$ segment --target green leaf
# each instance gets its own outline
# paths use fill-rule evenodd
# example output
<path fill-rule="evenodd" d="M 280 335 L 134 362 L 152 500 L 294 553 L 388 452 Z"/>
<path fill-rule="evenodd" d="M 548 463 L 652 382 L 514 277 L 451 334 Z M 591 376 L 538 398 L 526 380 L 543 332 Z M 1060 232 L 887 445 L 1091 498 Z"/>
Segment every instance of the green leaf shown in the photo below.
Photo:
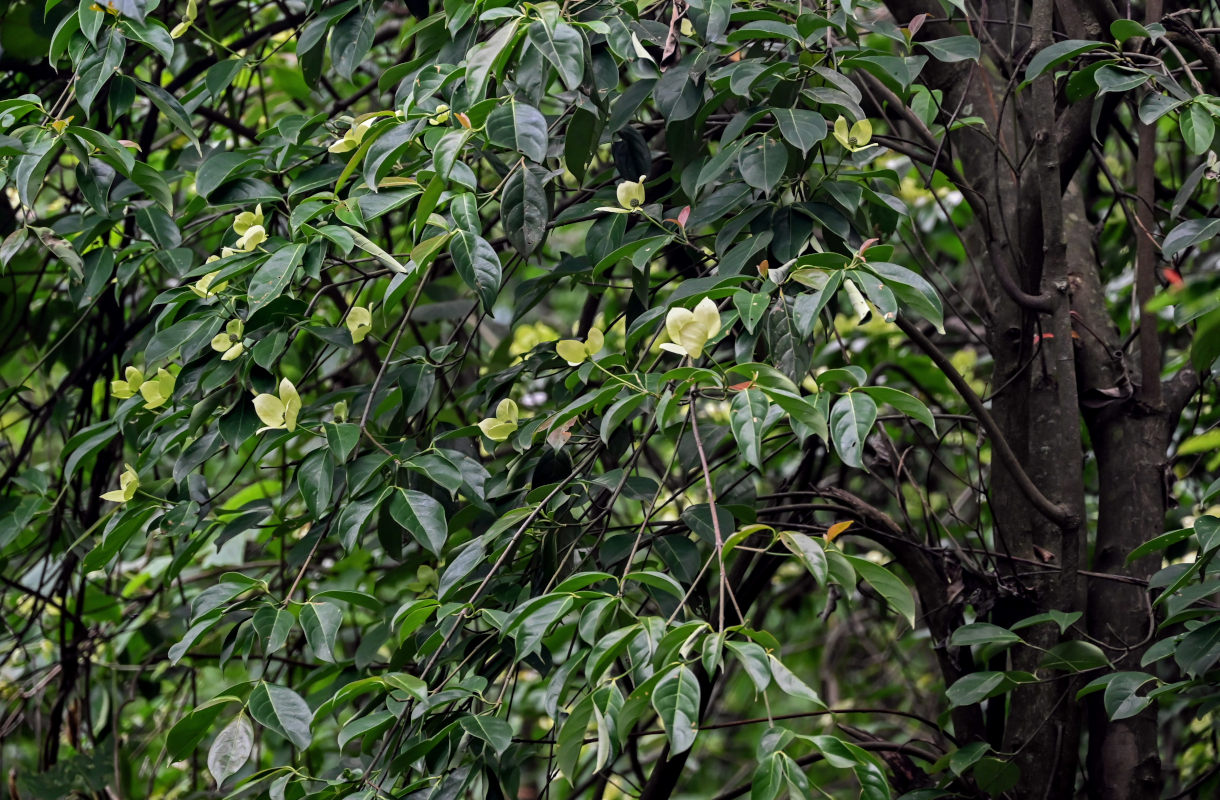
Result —
<path fill-rule="evenodd" d="M 372 733 L 377 733 L 383 731 L 393 723 L 396 719 L 395 715 L 388 711 L 377 711 L 364 716 L 354 718 L 344 724 L 337 738 L 338 747 L 342 749 L 353 739 Z"/>
<path fill-rule="evenodd" d="M 969 60 L 978 61 L 981 54 L 981 44 L 975 37 L 963 35 L 916 42 L 916 44 L 925 49 L 935 58 L 941 62 L 952 63 Z"/>
<path fill-rule="evenodd" d="M 497 107 L 487 118 L 486 129 L 489 142 L 521 153 L 535 163 L 540 163 L 545 159 L 548 145 L 548 129 L 546 119 L 542 113 L 532 106 L 510 98 L 508 104 Z"/>
<path fill-rule="evenodd" d="M 395 521 L 408 531 L 418 542 L 430 552 L 439 556 L 448 536 L 448 525 L 444 510 L 440 503 L 429 495 L 413 490 L 398 488 L 391 497 L 390 512 Z"/>
<path fill-rule="evenodd" d="M 1092 74 L 1099 90 L 1098 95 L 1114 92 L 1125 92 L 1143 85 L 1152 77 L 1143 71 L 1125 68 L 1108 64 L 1100 67 Z"/>
<path fill-rule="evenodd" d="M 1211 114 L 1201 105 L 1197 103 L 1193 103 L 1179 115 L 1179 126 L 1183 139 L 1191 153 L 1198 155 L 1207 151 L 1210 147 L 1215 135 L 1215 123 Z"/>
<path fill-rule="evenodd" d="M 526 166 L 521 165 L 509 176 L 502 191 L 502 211 L 505 228 L 510 241 L 522 256 L 527 256 L 533 252 L 544 239 L 549 216 L 544 186 L 538 176 Z"/>
<path fill-rule="evenodd" d="M 915 615 L 916 609 L 914 597 L 909 587 L 889 570 L 866 559 L 852 556 L 845 556 L 858 575 L 884 597 L 888 604 L 903 617 L 911 628 L 915 628 Z"/>
<path fill-rule="evenodd" d="M 574 706 L 561 727 L 557 738 L 556 761 L 559 770 L 573 785 L 578 779 L 577 769 L 586 731 L 593 714 L 593 695 L 587 695 Z"/>
<path fill-rule="evenodd" d="M 510 51 L 509 46 L 515 39 L 519 23 L 515 20 L 501 26 L 491 38 L 472 47 L 467 54 L 466 60 L 465 83 L 466 99 L 471 106 L 484 98 L 487 82 L 493 70 L 503 63 Z"/>
<path fill-rule="evenodd" d="M 562 81 L 569 90 L 579 89 L 584 73 L 584 39 L 576 28 L 563 22 L 556 22 L 552 28 L 542 21 L 538 21 L 531 24 L 527 30 L 529 40 L 557 70 Z"/>
<path fill-rule="evenodd" d="M 30 226 L 41 242 L 52 254 L 57 259 L 70 269 L 77 280 L 85 278 L 84 269 L 84 262 L 71 243 L 48 228 L 36 226 Z"/>
<path fill-rule="evenodd" d="M 1009 691 L 1013 685 L 1005 672 L 983 671 L 966 675 L 956 681 L 946 692 L 952 707 L 956 707 L 976 704 L 987 698 Z"/>
<path fill-rule="evenodd" d="M 158 86 L 137 79 L 135 83 L 145 95 L 164 115 L 195 147 L 197 152 L 202 156 L 202 150 L 197 132 L 186 110 L 172 94 Z"/>
<path fill-rule="evenodd" d="M 737 290 L 733 296 L 734 305 L 738 310 L 740 319 L 748 332 L 752 334 L 765 314 L 771 302 L 771 295 L 764 293 L 752 293 L 745 290 Z"/>
<path fill-rule="evenodd" d="M 490 310 L 494 306 L 502 278 L 501 263 L 493 246 L 476 233 L 464 230 L 454 235 L 449 241 L 449 249 L 455 267 L 465 283 L 477 292 L 485 309 Z"/>
<path fill-rule="evenodd" d="M 788 153 L 783 144 L 769 137 L 759 137 L 742 149 L 738 157 L 738 164 L 743 180 L 751 187 L 769 193 L 783 176 L 787 167 Z"/>
<path fill-rule="evenodd" d="M 260 724 L 290 741 L 299 749 L 306 749 L 311 741 L 310 727 L 312 715 L 307 704 L 295 691 L 290 688 L 260 681 L 251 692 L 248 705 L 249 714 Z"/>
<path fill-rule="evenodd" d="M 1214 620 L 1191 631 L 1180 641 L 1174 654 L 1175 661 L 1184 672 L 1193 677 L 1201 675 L 1211 669 L 1220 658 L 1220 620 Z"/>
<path fill-rule="evenodd" d="M 1069 640 L 1054 646 L 1046 653 L 1039 665 L 1039 669 L 1050 669 L 1060 671 L 1079 672 L 1102 667 L 1109 666 L 1109 661 L 1101 650 L 1095 645 L 1087 642 L 1076 640 Z"/>
<path fill-rule="evenodd" d="M 1150 697 L 1140 696 L 1135 692 L 1149 682 L 1157 680 L 1154 676 L 1143 672 L 1124 671 L 1101 676 L 1078 691 L 1076 696 L 1077 700 L 1096 691 L 1104 689 L 1103 704 L 1111 721 L 1128 718 L 1136 715 L 1153 702 Z"/>
<path fill-rule="evenodd" d="M 771 683 L 771 668 L 766 651 L 759 645 L 753 642 L 745 642 L 729 640 L 723 644 L 735 655 L 754 685 L 757 691 L 764 693 Z"/>
<path fill-rule="evenodd" d="M 384 266 L 396 273 L 405 274 L 409 271 L 388 252 L 359 232 L 347 227 L 342 228 L 350 235 L 357 246 L 374 257 Z"/>
<path fill-rule="evenodd" d="M 790 144 L 800 150 L 803 154 L 807 154 L 812 147 L 823 140 L 828 135 L 828 127 L 822 115 L 814 111 L 796 108 L 777 108 L 770 111 L 776 119 L 783 138 Z"/>
<path fill-rule="evenodd" d="M 769 655 L 771 675 L 779 689 L 790 696 L 808 702 L 819 708 L 825 708 L 825 704 L 820 699 L 816 692 L 797 676 L 774 655 Z"/>
<path fill-rule="evenodd" d="M 1211 552 L 1220 546 L 1220 518 L 1209 514 L 1202 514 L 1196 518 L 1193 528 L 1202 551 L 1206 554 Z"/>
<path fill-rule="evenodd" d="M 249 303 L 249 310 L 251 314 L 278 298 L 291 283 L 306 251 L 306 244 L 289 244 L 275 251 L 255 272 L 251 279 L 247 292 Z"/>
<path fill-rule="evenodd" d="M 506 721 L 490 715 L 474 715 L 460 718 L 459 723 L 463 729 L 473 736 L 489 743 L 497 756 L 502 755 L 511 743 L 513 731 L 511 725 Z"/>
<path fill-rule="evenodd" d="M 342 612 L 336 605 L 326 602 L 311 602 L 302 605 L 299 614 L 299 619 L 309 645 L 320 660 L 330 663 L 336 662 L 334 650 L 336 638 L 342 622 Z"/>
<path fill-rule="evenodd" d="M 335 25 L 330 38 L 330 52 L 333 65 L 337 73 L 345 79 L 350 79 L 371 48 L 375 34 L 374 17 L 378 9 L 377 5 L 370 5 L 367 9 L 359 8 Z"/>
<path fill-rule="evenodd" d="M 1029 82 L 1047 70 L 1069 59 L 1090 51 L 1109 46 L 1102 42 L 1087 40 L 1065 40 L 1052 44 L 1035 54 L 1028 64 L 1025 74 L 1025 82 Z"/>
<path fill-rule="evenodd" d="M 658 716 L 669 740 L 671 753 L 676 755 L 684 752 L 692 746 L 696 738 L 701 692 L 697 679 L 693 671 L 684 665 L 679 665 L 665 674 L 655 687 L 652 696 L 652 705 Z"/>
<path fill-rule="evenodd" d="M 1051 611 L 1025 618 L 1011 625 L 1010 629 L 1014 631 L 1045 622 L 1055 622 L 1061 634 L 1065 632 L 1083 616 L 1083 612 L 1064 612 L 1056 610 Z"/>
<path fill-rule="evenodd" d="M 1008 644 L 1019 643 L 1023 641 L 1020 636 L 1005 628 L 989 623 L 972 623 L 957 628 L 950 637 L 949 645 L 954 646 L 971 646 L 989 644 Z"/>
<path fill-rule="evenodd" d="M 585 109 L 577 108 L 573 112 L 565 132 L 564 145 L 564 163 L 568 170 L 579 182 L 583 182 L 588 163 L 596 151 L 601 128 L 601 119 L 595 114 Z"/>
<path fill-rule="evenodd" d="M 859 389 L 877 401 L 891 406 L 900 412 L 924 424 L 935 434 L 936 430 L 935 420 L 927 407 L 919 400 L 906 392 L 885 386 L 867 386 Z"/>
<path fill-rule="evenodd" d="M 1214 237 L 1220 230 L 1220 218 L 1196 218 L 1184 222 L 1177 226 L 1164 237 L 1161 248 L 1165 259 L 1170 260 L 1184 250 Z"/>
<path fill-rule="evenodd" d="M 765 434 L 769 405 L 766 397 L 761 391 L 752 388 L 737 393 L 731 402 L 730 419 L 731 429 L 745 460 L 757 469 L 762 470 L 763 438 Z"/>
<path fill-rule="evenodd" d="M 195 708 L 176 723 L 167 734 L 165 747 L 169 757 L 176 761 L 188 758 L 207 734 L 215 720 L 229 703 L 242 703 L 241 698 L 231 695 L 222 695 L 206 702 Z"/>
<path fill-rule="evenodd" d="M 199 195 L 207 198 L 218 188 L 226 182 L 239 168 L 254 161 L 247 153 L 215 150 L 206 157 L 196 172 L 195 188 Z"/>
<path fill-rule="evenodd" d="M 788 550 L 794 554 L 802 564 L 812 575 L 820 587 L 826 586 L 828 581 L 828 569 L 826 555 L 821 545 L 812 538 L 804 534 L 790 531 L 782 531 L 778 534 L 780 540 Z"/>
<path fill-rule="evenodd" d="M 251 692 L 248 708 L 255 722 L 291 741 L 296 748 L 303 750 L 309 746 L 312 739 L 310 732 L 310 723 L 313 716 L 305 702 L 292 689 L 260 680 Z"/>
<path fill-rule="evenodd" d="M 943 307 L 938 293 L 934 287 L 920 275 L 902 266 L 886 262 L 872 262 L 867 265 L 868 270 L 880 276 L 883 282 L 909 310 L 916 312 L 935 325 L 939 332 L 944 333 L 943 316 Z"/>
<path fill-rule="evenodd" d="M 1190 352 L 1191 364 L 1198 372 L 1208 372 L 1220 355 L 1220 308 L 1208 312 L 1198 319 L 1194 338 L 1191 342 Z M 1206 446 L 1210 432 L 1185 440 L 1178 449 L 1178 455 L 1187 455 L 1189 450 L 1204 452 L 1213 448 Z"/>
<path fill-rule="evenodd" d="M 840 397 L 831 410 L 829 420 L 831 439 L 838 454 L 847 465 L 858 468 L 864 468 L 862 457 L 864 443 L 876 419 L 877 411 L 876 404 L 870 396 L 861 392 L 854 391 Z"/>
<path fill-rule="evenodd" d="M 315 519 L 323 517 L 329 508 L 332 490 L 334 468 L 329 452 L 325 449 L 318 449 L 307 455 L 296 472 L 300 491 L 308 509 Z"/>
<path fill-rule="evenodd" d="M 1130 563 L 1142 557 L 1167 548 L 1172 545 L 1189 538 L 1195 531 L 1191 528 L 1182 528 L 1159 535 L 1145 542 L 1136 548 L 1127 556 L 1126 563 Z"/>
<path fill-rule="evenodd" d="M 222 786 L 227 778 L 235 774 L 244 766 L 253 750 L 253 726 L 244 713 L 239 715 L 217 735 L 208 753 L 207 762 L 208 768 L 218 786 Z"/>
<path fill-rule="evenodd" d="M 955 775 L 961 776 L 991 749 L 990 745 L 985 742 L 973 742 L 958 749 L 951 754 L 949 760 L 949 767 Z"/>

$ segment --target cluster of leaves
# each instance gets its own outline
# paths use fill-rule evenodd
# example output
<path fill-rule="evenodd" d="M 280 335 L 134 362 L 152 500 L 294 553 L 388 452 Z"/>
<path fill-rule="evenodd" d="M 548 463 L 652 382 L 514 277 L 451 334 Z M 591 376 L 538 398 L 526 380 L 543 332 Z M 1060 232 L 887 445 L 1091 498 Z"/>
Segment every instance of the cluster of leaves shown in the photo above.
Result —
<path fill-rule="evenodd" d="M 18 217 L 0 248 L 14 290 L 5 303 L 38 311 L 2 373 L 0 428 L 11 451 L 0 515 L 0 558 L 7 563 L 2 691 L 28 689 L 15 677 L 89 687 L 46 704 L 53 745 L 15 744 L 22 797 L 122 787 L 121 796 L 179 796 L 209 773 L 217 789 L 273 798 L 577 796 L 649 785 L 651 764 L 694 752 L 693 795 L 809 796 L 814 785 L 891 798 L 892 765 L 877 752 L 918 757 L 941 785 L 1002 792 L 1017 780 L 1002 754 L 942 738 L 937 695 L 904 693 L 902 681 L 935 670 L 933 654 L 911 635 L 919 620 L 913 592 L 885 549 L 887 515 L 829 486 L 895 467 L 879 444 L 907 435 L 930 445 L 920 467 L 939 476 L 926 504 L 902 502 L 908 523 L 992 545 L 985 516 L 941 524 L 947 493 L 986 460 L 947 379 L 928 357 L 898 352 L 897 317 L 945 333 L 942 297 L 921 269 L 920 236 L 945 253 L 972 211 L 885 143 L 898 143 L 866 114 L 861 74 L 892 92 L 935 137 L 945 136 L 938 94 L 917 82 L 929 59 L 950 64 L 981 57 L 972 35 L 919 41 L 868 3 L 443 2 L 438 9 L 356 0 L 275 5 L 49 2 L 28 29 L 47 41 L 39 58 L 74 77 L 68 85 L 0 100 L 0 171 Z M 1200 688 L 1220 653 L 1208 607 L 1214 525 L 1195 522 L 1201 558 L 1158 575 L 1170 623 L 1198 621 L 1150 651 L 1147 664 L 1172 655 L 1189 677 L 1139 696 L 1152 674 L 1112 672 L 1091 683 L 1115 718 L 1138 712 L 1158 695 Z M 948 686 L 948 706 L 974 705 L 1024 683 L 1107 666 L 1097 646 L 1065 637 L 1034 672 L 983 669 Z M 1051 611 L 1007 628 L 980 622 L 959 628 L 950 646 L 978 647 L 982 666 L 1024 642 L 1015 630 L 1053 622 L 1065 635 L 1079 615 Z M 1175 113 L 1192 153 L 1211 117 L 1207 98 L 1189 96 L 1142 113 L 1147 121 Z M 1142 87 L 1115 52 L 1088 70 L 1102 93 Z M 869 734 L 842 723 L 857 695 L 892 705 L 900 720 L 869 717 Z M 1187 220 L 1165 239 L 1167 258 L 1211 237 L 1215 220 Z M 1029 63 L 1029 78 L 1104 45 L 1062 42 Z M 831 639 L 852 636 L 859 669 L 836 671 Z M 940 753 L 884 740 L 911 737 L 917 725 L 939 737 Z M 1217 315 L 1212 291 L 1188 320 Z M 832 671 L 834 703 L 814 687 Z M 1189 530 L 1149 544 L 1179 547 Z"/>

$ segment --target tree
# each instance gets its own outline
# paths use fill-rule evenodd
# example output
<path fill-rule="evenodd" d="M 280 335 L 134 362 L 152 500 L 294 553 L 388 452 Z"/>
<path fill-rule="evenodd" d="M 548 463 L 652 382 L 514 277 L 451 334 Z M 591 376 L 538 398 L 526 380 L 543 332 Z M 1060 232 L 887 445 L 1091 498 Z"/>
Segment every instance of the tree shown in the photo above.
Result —
<path fill-rule="evenodd" d="M 410 2 L 116 3 L 12 3 L 3 13 L 0 170 L 9 201 L 0 228 L 0 414 L 3 745 L 9 797 L 699 797 L 887 797 L 1142 798 L 1215 792 L 1220 768 L 1207 724 L 1216 699 L 1217 419 L 1210 372 L 1220 352 L 1214 133 L 1220 70 L 1212 16 L 1156 1 L 1122 11 L 1106 0 L 981 5 L 969 2 Z"/>

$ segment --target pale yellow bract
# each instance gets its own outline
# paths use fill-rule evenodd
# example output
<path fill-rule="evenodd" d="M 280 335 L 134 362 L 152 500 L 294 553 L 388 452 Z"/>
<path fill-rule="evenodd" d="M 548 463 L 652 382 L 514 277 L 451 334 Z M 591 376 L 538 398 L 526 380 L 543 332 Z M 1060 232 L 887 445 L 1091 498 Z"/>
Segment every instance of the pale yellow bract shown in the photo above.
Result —
<path fill-rule="evenodd" d="M 328 147 L 328 151 L 337 154 L 348 152 L 357 148 L 362 141 L 364 136 L 375 120 L 375 118 L 371 118 L 358 123 L 354 122 L 344 136 L 336 140 Z"/>
<path fill-rule="evenodd" d="M 125 470 L 120 476 L 120 488 L 100 495 L 101 499 L 113 502 L 124 503 L 133 499 L 140 485 L 138 475 L 131 465 L 125 463 Z"/>
<path fill-rule="evenodd" d="M 371 309 L 354 305 L 347 314 L 346 323 L 354 344 L 358 344 L 364 340 L 372 326 Z"/>
<path fill-rule="evenodd" d="M 843 147 L 851 152 L 856 152 L 877 146 L 870 143 L 872 136 L 872 125 L 868 119 L 862 119 L 849 126 L 848 121 L 841 115 L 835 122 L 833 134 Z"/>
<path fill-rule="evenodd" d="M 696 359 L 700 357 L 707 342 L 719 332 L 721 324 L 719 312 L 714 302 L 709 298 L 705 298 L 698 303 L 693 311 L 679 307 L 674 308 L 669 311 L 666 318 L 666 330 L 671 341 L 659 345 L 666 351 Z"/>
<path fill-rule="evenodd" d="M 516 403 L 510 399 L 503 399 L 498 405 L 494 417 L 485 419 L 479 422 L 478 426 L 487 437 L 493 441 L 500 442 L 504 441 L 518 428 L 519 411 Z"/>
<path fill-rule="evenodd" d="M 225 290 L 228 285 L 227 281 L 222 281 L 213 285 L 217 276 L 220 274 L 218 270 L 204 275 L 200 279 L 190 286 L 192 292 L 202 299 L 214 296 Z M 209 261 L 215 259 L 215 256 L 209 258 Z"/>
<path fill-rule="evenodd" d="M 254 226 L 263 226 L 264 218 L 260 203 L 253 212 L 249 211 L 245 211 L 236 215 L 233 225 L 233 230 L 240 236 L 245 235 L 250 228 Z"/>
<path fill-rule="evenodd" d="M 146 402 L 144 408 L 153 409 L 163 405 L 171 399 L 177 378 L 165 369 L 161 368 L 157 370 L 156 375 L 145 380 L 139 385 L 139 390 Z"/>
<path fill-rule="evenodd" d="M 244 349 L 242 341 L 244 330 L 244 324 L 241 319 L 236 318 L 229 321 L 226 325 L 225 332 L 216 335 L 211 341 L 212 350 L 223 353 L 221 361 L 230 361 L 240 356 Z"/>
<path fill-rule="evenodd" d="M 597 207 L 597 211 L 622 214 L 631 213 L 643 207 L 645 200 L 645 192 L 644 183 L 646 176 L 641 175 L 638 181 L 626 181 L 619 183 L 616 189 L 616 197 L 621 207 Z"/>
<path fill-rule="evenodd" d="M 127 399 L 136 395 L 144 381 L 144 375 L 140 370 L 133 366 L 127 366 L 124 374 L 125 380 L 120 380 L 116 379 L 111 382 L 111 392 L 116 398 L 123 399 Z"/>
<path fill-rule="evenodd" d="M 258 224 L 252 224 L 247 229 L 239 238 L 235 243 L 236 248 L 243 251 L 251 251 L 268 238 L 265 230 L 263 226 Z"/>
<path fill-rule="evenodd" d="M 571 366 L 577 366 L 600 351 L 604 345 L 604 334 L 599 328 L 592 328 L 584 342 L 574 339 L 559 340 L 556 344 L 556 353 Z"/>
<path fill-rule="evenodd" d="M 278 396 L 267 393 L 258 394 L 253 401 L 257 416 L 265 425 L 256 432 L 261 433 L 268 430 L 285 429 L 291 432 L 295 430 L 299 413 L 301 409 L 301 400 L 293 383 L 284 377 L 278 386 Z"/>

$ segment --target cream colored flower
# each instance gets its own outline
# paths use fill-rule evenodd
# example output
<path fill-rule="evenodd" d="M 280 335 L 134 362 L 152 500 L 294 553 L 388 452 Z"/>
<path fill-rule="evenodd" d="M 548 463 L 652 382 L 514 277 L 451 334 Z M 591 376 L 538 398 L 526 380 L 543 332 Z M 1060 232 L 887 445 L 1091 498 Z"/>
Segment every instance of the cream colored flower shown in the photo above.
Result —
<path fill-rule="evenodd" d="M 664 350 L 696 359 L 700 357 L 707 342 L 719 332 L 721 322 L 718 310 L 714 302 L 709 298 L 705 298 L 698 303 L 693 311 L 677 306 L 668 312 L 666 319 L 666 330 L 671 341 L 660 345 Z"/>
<path fill-rule="evenodd" d="M 295 387 L 287 378 L 283 378 L 279 385 L 278 396 L 265 393 L 257 395 L 253 400 L 256 413 L 265 426 L 256 431 L 261 433 L 267 430 L 285 429 L 291 432 L 295 429 L 302 402 Z"/>
<path fill-rule="evenodd" d="M 235 243 L 235 245 L 239 250 L 248 252 L 253 250 L 268 238 L 265 230 L 262 225 L 251 224 Z"/>
<path fill-rule="evenodd" d="M 120 476 L 120 488 L 100 495 L 101 499 L 113 502 L 124 503 L 133 499 L 140 485 L 138 475 L 131 465 L 125 463 L 125 469 Z"/>
<path fill-rule="evenodd" d="M 487 437 L 493 441 L 498 442 L 504 441 L 518 428 L 519 411 L 515 402 L 510 399 L 504 399 L 498 405 L 494 417 L 485 419 L 479 422 L 478 426 Z"/>
<path fill-rule="evenodd" d="M 249 211 L 245 211 L 236 215 L 232 226 L 234 231 L 240 236 L 245 235 L 252 226 L 262 226 L 264 222 L 264 216 L 261 209 L 261 204 L 258 204 L 253 212 Z"/>
<path fill-rule="evenodd" d="M 144 376 L 142 372 L 133 366 L 129 366 L 125 368 L 125 380 L 113 380 L 111 383 L 111 392 L 116 398 L 123 399 L 127 399 L 136 395 L 144 381 Z"/>
<path fill-rule="evenodd" d="M 359 306 L 353 306 L 350 310 L 345 321 L 348 328 L 354 344 L 358 344 L 365 339 L 372 326 L 372 318 L 370 309 Z"/>
<path fill-rule="evenodd" d="M 226 325 L 225 332 L 216 335 L 211 341 L 212 350 L 223 353 L 221 361 L 230 361 L 236 359 L 244 350 L 243 343 L 244 323 L 239 317 L 229 321 Z"/>
<path fill-rule="evenodd" d="M 641 208 L 645 202 L 645 192 L 644 183 L 646 176 L 641 175 L 638 181 L 626 181 L 619 183 L 616 189 L 616 197 L 621 207 L 597 207 L 597 211 L 613 213 L 630 213 Z"/>
<path fill-rule="evenodd" d="M 336 139 L 328 148 L 329 152 L 336 153 L 344 153 L 356 149 L 362 141 L 364 136 L 372 125 L 376 118 L 374 117 L 358 123 L 354 122 L 342 138 Z"/>
<path fill-rule="evenodd" d="M 833 134 L 844 148 L 852 152 L 856 152 L 877 146 L 870 143 L 872 136 L 872 123 L 867 119 L 860 120 L 850 126 L 845 118 L 841 116 L 835 122 Z"/>
<path fill-rule="evenodd" d="M 562 340 L 556 343 L 556 353 L 572 366 L 577 366 L 600 351 L 604 345 L 604 336 L 601 330 L 597 328 L 592 328 L 585 342 L 573 339 Z"/>
<path fill-rule="evenodd" d="M 191 291 L 202 299 L 217 295 L 228 287 L 228 281 L 222 281 L 213 285 L 216 278 L 220 273 L 218 270 L 204 275 L 200 279 L 190 286 Z M 209 261 L 216 257 L 209 257 Z"/>
<path fill-rule="evenodd" d="M 155 377 L 149 378 L 139 385 L 139 390 L 146 402 L 144 409 L 154 409 L 168 402 L 172 397 L 176 381 L 176 377 L 163 368 L 159 368 Z"/>

